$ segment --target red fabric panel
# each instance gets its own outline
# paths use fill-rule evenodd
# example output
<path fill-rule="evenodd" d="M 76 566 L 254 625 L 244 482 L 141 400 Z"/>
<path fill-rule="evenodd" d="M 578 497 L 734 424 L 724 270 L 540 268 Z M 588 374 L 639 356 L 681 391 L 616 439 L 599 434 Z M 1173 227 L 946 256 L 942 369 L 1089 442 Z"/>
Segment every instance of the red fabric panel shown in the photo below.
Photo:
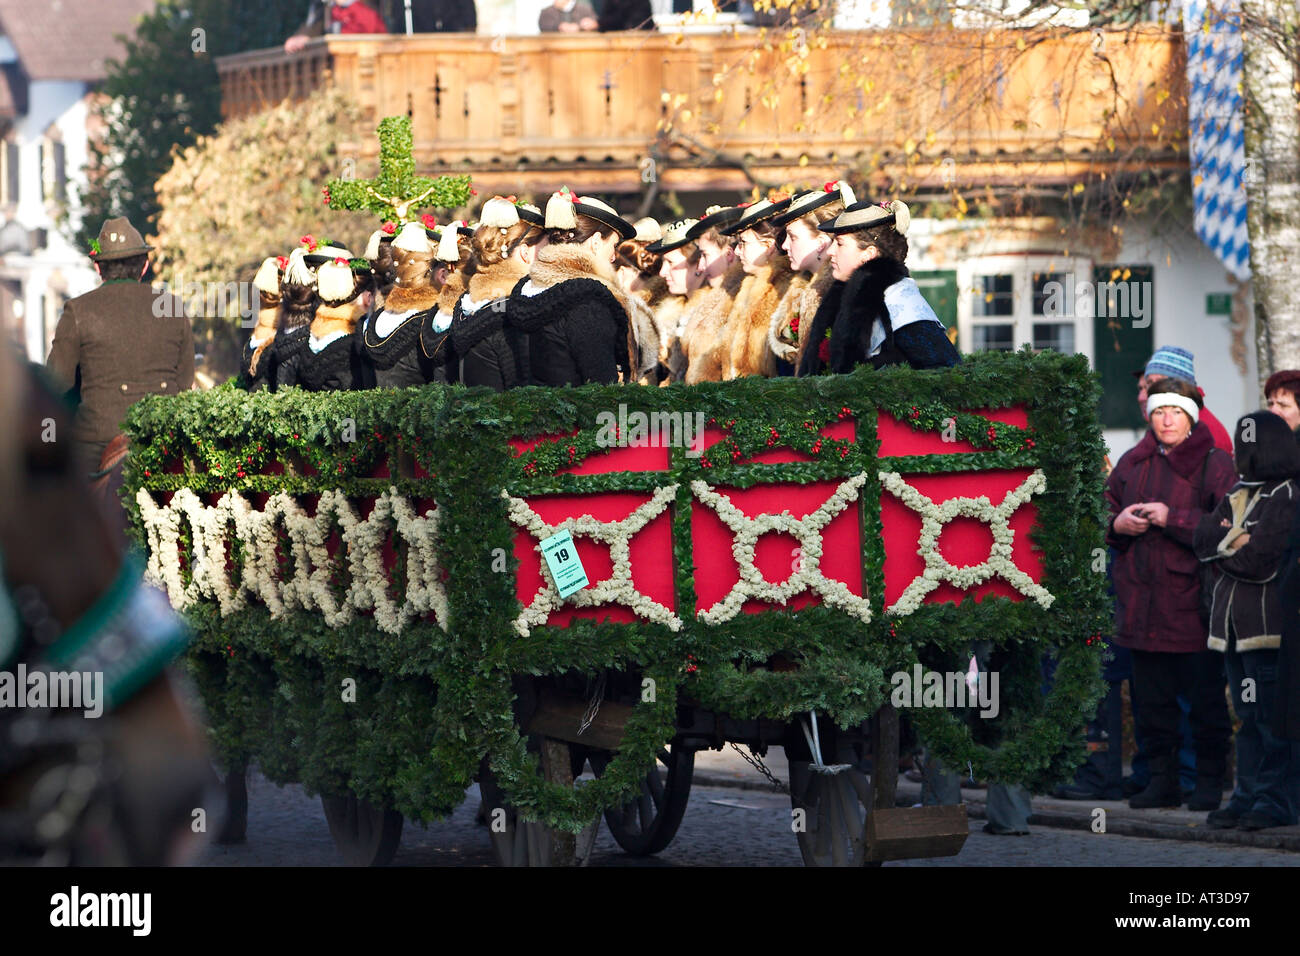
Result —
<path fill-rule="evenodd" d="M 695 499 L 692 514 L 693 556 L 698 610 L 705 611 L 726 597 L 739 578 L 739 569 L 732 553 L 733 534 L 712 509 Z M 734 505 L 750 517 L 787 510 L 798 519 L 815 510 L 834 493 L 840 482 L 826 481 L 807 485 L 779 484 L 763 485 L 744 490 L 722 487 L 716 489 L 729 497 Z M 855 594 L 862 595 L 861 540 L 858 504 L 854 503 L 833 519 L 823 532 L 822 571 L 826 577 L 844 582 Z M 788 579 L 793 570 L 797 540 L 785 534 L 768 534 L 760 538 L 755 548 L 755 564 L 766 580 L 776 584 Z M 797 609 L 822 600 L 819 595 L 806 592 L 792 598 L 787 607 Z M 760 613 L 780 606 L 752 600 L 743 605 L 744 613 Z"/>
<path fill-rule="evenodd" d="M 887 457 L 917 455 L 966 453 L 984 450 L 975 447 L 965 440 L 947 442 L 942 439 L 942 431 L 915 431 L 907 421 L 899 420 L 882 411 L 878 416 L 877 427 L 880 440 L 879 457 Z M 1014 425 L 1021 428 L 1028 427 L 1027 411 L 1023 405 L 999 409 L 960 409 L 960 411 L 978 414 L 993 421 Z"/>
<path fill-rule="evenodd" d="M 675 609 L 670 507 L 630 540 L 630 553 L 633 584 L 643 593 L 670 609 Z M 651 497 L 641 493 L 610 493 L 584 496 L 552 496 L 527 499 L 529 506 L 549 524 L 555 525 L 567 518 L 588 514 L 601 521 L 622 520 Z M 529 605 L 543 584 L 540 555 L 536 549 L 537 539 L 522 529 L 516 529 L 514 553 L 519 562 L 516 594 L 523 605 Z M 612 563 L 606 545 L 575 534 L 574 541 L 588 579 L 592 586 L 612 575 Z M 546 624 L 565 627 L 575 616 L 622 623 L 640 619 L 630 610 L 620 604 L 599 608 L 574 608 L 566 606 L 554 612 Z"/>
<path fill-rule="evenodd" d="M 883 491 L 881 502 L 885 549 L 885 606 L 890 607 L 925 569 L 924 559 L 917 553 L 921 527 L 921 516 L 888 491 Z M 937 504 L 954 497 L 987 497 L 995 507 L 1032 472 L 1028 470 L 1000 471 L 939 475 L 902 475 L 906 481 Z M 989 555 L 993 542 L 990 525 L 973 518 L 958 518 L 946 524 L 937 541 L 937 549 L 949 562 L 959 567 L 982 563 Z M 1009 526 L 1015 534 L 1012 553 L 1012 561 L 1036 582 L 1041 582 L 1043 572 L 1040 553 L 1033 547 L 1028 535 L 1036 522 L 1036 508 L 1031 500 L 1010 517 Z M 994 577 L 969 591 L 960 591 L 945 581 L 927 595 L 925 603 L 960 602 L 967 594 L 979 599 L 988 595 L 1004 596 L 1020 602 L 1025 597 L 999 577 Z"/>

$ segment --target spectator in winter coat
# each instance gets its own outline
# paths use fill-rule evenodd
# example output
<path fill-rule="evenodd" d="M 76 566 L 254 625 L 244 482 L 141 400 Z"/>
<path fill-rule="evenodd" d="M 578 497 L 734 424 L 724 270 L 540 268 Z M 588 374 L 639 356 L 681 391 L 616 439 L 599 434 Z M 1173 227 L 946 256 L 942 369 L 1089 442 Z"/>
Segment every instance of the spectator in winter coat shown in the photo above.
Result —
<path fill-rule="evenodd" d="M 1179 692 L 1189 696 L 1197 765 L 1197 788 L 1188 806 L 1211 811 L 1219 806 L 1229 733 L 1220 659 L 1206 648 L 1206 627 L 1200 616 L 1199 563 L 1193 550 L 1194 533 L 1202 518 L 1211 513 L 1236 479 L 1231 458 L 1214 448 L 1209 429 L 1198 421 L 1203 402 L 1196 388 L 1182 380 L 1158 379 L 1150 384 L 1148 403 L 1150 429 L 1141 442 L 1122 457 L 1108 479 L 1106 493 L 1111 515 L 1106 542 L 1117 550 L 1112 574 L 1119 609 L 1114 642 L 1132 651 L 1135 686 L 1142 702 L 1139 733 L 1147 743 L 1152 778 L 1148 787 L 1130 800 L 1134 808 L 1179 806 L 1182 801 L 1174 756 L 1178 745 Z"/>
<path fill-rule="evenodd" d="M 1293 742 L 1300 741 L 1300 515 L 1298 515 L 1286 550 L 1280 564 L 1278 588 L 1282 623 L 1277 671 L 1278 705 L 1273 711 L 1272 733 Z M 1300 435 L 1300 370 L 1283 370 L 1273 374 L 1266 383 L 1265 392 L 1269 409 L 1288 423 L 1299 442 Z"/>
<path fill-rule="evenodd" d="M 1227 674 L 1236 713 L 1243 723 L 1237 734 L 1237 785 L 1227 806 L 1208 815 L 1207 822 L 1212 827 L 1252 830 L 1295 824 L 1297 817 L 1295 782 L 1300 768 L 1295 759 L 1300 747 L 1273 735 L 1269 720 L 1278 703 L 1276 668 L 1282 622 L 1277 577 L 1291 532 L 1300 495 L 1295 478 L 1300 472 L 1300 452 L 1284 419 L 1262 410 L 1240 418 L 1236 431 L 1236 466 L 1241 479 L 1213 513 L 1200 521 L 1194 538 L 1197 557 L 1213 565 L 1215 578 L 1209 635 L 1209 648 L 1226 653 Z"/>

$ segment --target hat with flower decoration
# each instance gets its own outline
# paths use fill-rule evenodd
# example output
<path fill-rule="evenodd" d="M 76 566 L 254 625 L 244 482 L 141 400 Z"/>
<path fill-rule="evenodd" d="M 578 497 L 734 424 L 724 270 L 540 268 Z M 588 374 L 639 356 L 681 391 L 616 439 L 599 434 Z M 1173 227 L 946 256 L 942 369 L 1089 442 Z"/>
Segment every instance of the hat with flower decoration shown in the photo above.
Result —
<path fill-rule="evenodd" d="M 771 219 L 773 225 L 781 226 L 834 202 L 841 202 L 846 209 L 857 202 L 854 192 L 847 182 L 840 180 L 826 183 L 821 189 L 810 190 L 796 195 L 785 210 Z"/>
<path fill-rule="evenodd" d="M 112 261 L 146 253 L 153 248 L 145 243 L 142 236 L 125 217 L 117 217 L 104 222 L 97 238 L 92 240 L 89 255 L 96 262 Z"/>

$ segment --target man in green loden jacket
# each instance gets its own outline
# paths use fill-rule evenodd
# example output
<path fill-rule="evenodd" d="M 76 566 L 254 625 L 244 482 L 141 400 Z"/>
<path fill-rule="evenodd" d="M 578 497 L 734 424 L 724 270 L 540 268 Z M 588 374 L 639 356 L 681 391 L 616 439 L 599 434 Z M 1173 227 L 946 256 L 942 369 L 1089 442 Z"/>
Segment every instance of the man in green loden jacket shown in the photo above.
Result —
<path fill-rule="evenodd" d="M 103 283 L 96 289 L 65 303 L 46 364 L 55 381 L 70 390 L 80 387 L 81 402 L 73 421 L 73 433 L 80 470 L 88 475 L 98 470 L 105 447 L 118 433 L 128 407 L 147 394 L 176 394 L 191 388 L 194 380 L 194 346 L 191 324 L 179 299 L 166 293 L 156 293 L 144 280 L 150 247 L 125 217 L 105 221 L 90 254 Z"/>

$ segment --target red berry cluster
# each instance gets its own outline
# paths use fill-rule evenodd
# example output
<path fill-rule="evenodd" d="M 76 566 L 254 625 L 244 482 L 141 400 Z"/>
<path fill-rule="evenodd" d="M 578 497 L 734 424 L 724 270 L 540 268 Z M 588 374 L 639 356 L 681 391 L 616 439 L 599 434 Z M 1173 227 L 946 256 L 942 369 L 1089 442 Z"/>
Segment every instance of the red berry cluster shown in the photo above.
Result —
<path fill-rule="evenodd" d="M 846 406 L 839 409 L 838 418 L 842 420 L 853 415 L 852 409 Z"/>
<path fill-rule="evenodd" d="M 686 654 L 687 660 L 685 669 L 687 674 L 698 672 L 697 658 L 691 654 Z"/>

